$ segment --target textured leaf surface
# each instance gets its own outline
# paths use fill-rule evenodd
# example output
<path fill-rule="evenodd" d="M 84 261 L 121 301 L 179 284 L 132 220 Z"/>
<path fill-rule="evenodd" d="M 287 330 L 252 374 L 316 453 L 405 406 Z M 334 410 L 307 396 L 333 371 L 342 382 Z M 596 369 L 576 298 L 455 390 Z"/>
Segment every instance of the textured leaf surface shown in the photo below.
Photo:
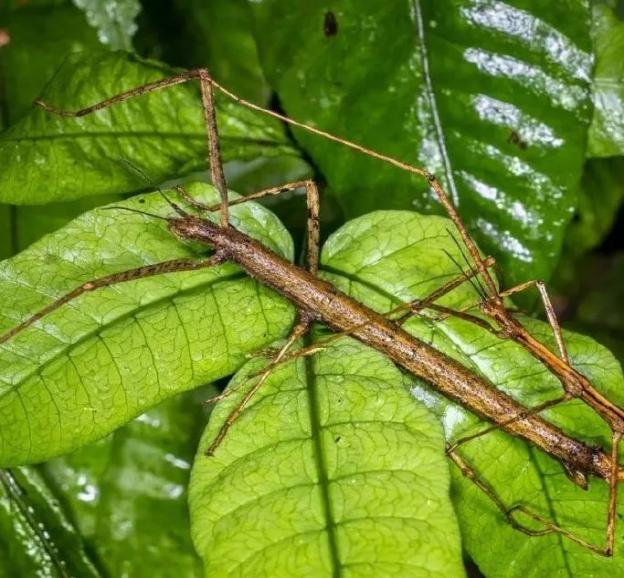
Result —
<path fill-rule="evenodd" d="M 72 576 L 83 578 L 101 578 L 102 576 L 95 568 L 76 529 L 39 473 L 32 467 L 22 467 L 16 469 L 0 471 L 0 574 L 3 578 L 30 577 L 53 578 L 65 578 Z"/>
<path fill-rule="evenodd" d="M 64 118 L 36 109 L 0 135 L 0 156 L 3 160 L 3 169 L 0 175 L 0 201 L 23 204 L 44 203 L 96 195 L 132 192 L 146 187 L 120 160 L 125 160 L 142 169 L 154 183 L 178 177 L 193 170 L 206 169 L 206 138 L 196 83 L 188 83 L 146 95 L 82 118 Z M 123 91 L 174 74 L 173 70 L 153 61 L 146 61 L 122 52 L 94 52 L 69 57 L 44 92 L 43 97 L 50 104 L 71 110 L 87 106 Z M 295 154 L 280 124 L 250 112 L 228 101 L 219 102 L 218 118 L 224 159 L 250 160 L 258 157 Z"/>
<path fill-rule="evenodd" d="M 201 443 L 192 472 L 190 495 L 193 539 L 209 576 L 290 577 L 360 576 L 443 577 L 463 576 L 458 531 L 448 495 L 448 470 L 444 459 L 442 435 L 434 419 L 422 405 L 411 400 L 400 372 L 381 355 L 351 340 L 344 340 L 308 360 L 296 360 L 278 368 L 255 396 L 211 459 L 202 454 L 244 392 L 255 383 L 253 376 L 264 363 L 256 359 L 238 373 L 229 387 L 236 392 L 216 407 Z"/>
<path fill-rule="evenodd" d="M 294 11 L 286 0 L 252 1 L 261 59 L 270 83 L 274 86 L 287 113 L 298 119 L 412 163 L 425 166 L 442 178 L 485 251 L 495 254 L 511 278 L 547 278 L 556 262 L 566 225 L 572 215 L 584 156 L 586 132 L 591 114 L 589 87 L 591 68 L 588 3 L 584 0 L 550 3 L 533 0 L 509 2 L 489 0 L 396 0 L 389 2 L 342 0 L 331 4 L 309 3 Z M 316 137 L 296 133 L 338 195 L 348 215 L 362 214 L 378 208 L 416 208 L 430 212 L 435 204 L 423 181 Z"/>
<path fill-rule="evenodd" d="M 53 460 L 44 465 L 46 475 L 77 522 L 83 537 L 100 566 L 112 577 L 130 576 L 136 578 L 157 576 L 161 578 L 198 578 L 202 576 L 201 565 L 191 544 L 186 491 L 191 464 L 205 419 L 197 394 L 193 392 L 168 401 L 149 411 L 108 437 L 68 455 Z"/>
<path fill-rule="evenodd" d="M 588 155 L 600 157 L 620 155 L 624 154 L 624 61 L 622 57 L 624 50 L 624 23 L 616 14 L 614 8 L 615 2 L 604 2 L 596 1 L 593 7 L 593 22 L 592 33 L 596 61 L 594 73 L 593 98 L 595 107 L 593 120 L 589 132 Z"/>
<path fill-rule="evenodd" d="M 39 461 L 70 450 L 101 437 L 163 399 L 233 372 L 242 362 L 246 353 L 267 345 L 286 330 L 293 316 L 289 305 L 242 274 L 235 266 L 227 264 L 212 269 L 150 278 L 92 292 L 52 314 L 0 346 L 0 461 L 2 465 Z M 184 245 L 172 236 L 161 221 L 122 211 L 96 210 L 85 214 L 57 233 L 48 236 L 24 252 L 0 265 L 1 294 L 0 332 L 4 332 L 57 297 L 95 277 L 171 258 L 198 257 L 198 248 Z M 290 259 L 293 242 L 276 218 L 259 206 L 246 204 L 233 212 L 240 227 Z M 158 193 L 127 200 L 125 206 L 169 214 L 169 210 Z M 209 185 L 195 185 L 191 192 L 212 202 L 217 198 Z"/>
<path fill-rule="evenodd" d="M 459 273 L 445 251 L 459 257 L 444 220 L 405 212 L 377 212 L 350 222 L 329 239 L 323 250 L 322 263 L 331 280 L 355 297 L 381 311 L 387 310 L 402 300 L 421 298 Z M 607 498 L 607 484 L 593 479 L 587 493 L 570 482 L 559 464 L 521 441 L 497 432 L 478 439 L 462 447 L 461 452 L 486 482 L 492 485 L 507 505 L 523 504 L 598 545 L 604 544 Z M 610 561 L 556 535 L 533 539 L 511 528 L 489 499 L 453 468 L 455 501 L 466 549 L 487 577 L 564 577 L 620 575 L 624 570 L 624 527 L 618 526 L 616 556 Z M 458 360 L 528 406 L 532 406 L 561 395 L 561 386 L 547 370 L 513 342 L 498 339 L 488 332 L 464 321 L 452 319 L 441 322 L 430 315 L 410 321 L 407 326 L 410 331 Z M 593 380 L 594 384 L 616 402 L 624 402 L 624 381 L 620 366 L 610 353 L 591 339 L 568 332 L 565 339 L 574 365 Z M 575 400 L 545 414 L 572 434 L 594 444 L 608 447 L 609 431 L 596 415 Z M 459 407 L 440 399 L 425 385 L 417 385 L 414 393 L 440 414 L 448 440 L 452 441 L 482 429 L 484 424 Z M 476 303 L 479 298 L 471 285 L 463 285 L 441 301 L 449 307 L 459 308 Z M 526 319 L 531 331 L 555 350 L 548 326 L 542 322 Z"/>

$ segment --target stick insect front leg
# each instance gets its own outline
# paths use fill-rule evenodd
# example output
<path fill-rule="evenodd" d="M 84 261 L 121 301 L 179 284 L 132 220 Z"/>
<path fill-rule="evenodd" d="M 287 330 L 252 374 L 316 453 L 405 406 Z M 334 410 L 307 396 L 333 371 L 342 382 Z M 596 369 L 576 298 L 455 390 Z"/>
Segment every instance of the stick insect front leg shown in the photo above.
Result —
<path fill-rule="evenodd" d="M 208 160 L 212 181 L 220 194 L 220 221 L 222 227 L 227 227 L 229 223 L 229 213 L 226 183 L 221 158 L 214 97 L 213 82 L 207 69 L 195 69 L 129 90 L 86 107 L 75 111 L 68 111 L 49 104 L 38 98 L 34 103 L 47 112 L 65 117 L 83 117 L 138 96 L 193 80 L 199 80 L 201 98 L 208 146 Z"/>
<path fill-rule="evenodd" d="M 143 266 L 93 279 L 80 285 L 39 310 L 0 336 L 0 344 L 5 343 L 35 323 L 83 294 L 107 287 L 158 275 L 177 272 L 193 271 L 214 266 L 222 263 L 226 260 L 218 252 L 202 260 L 184 259 L 175 259 L 155 264 Z"/>

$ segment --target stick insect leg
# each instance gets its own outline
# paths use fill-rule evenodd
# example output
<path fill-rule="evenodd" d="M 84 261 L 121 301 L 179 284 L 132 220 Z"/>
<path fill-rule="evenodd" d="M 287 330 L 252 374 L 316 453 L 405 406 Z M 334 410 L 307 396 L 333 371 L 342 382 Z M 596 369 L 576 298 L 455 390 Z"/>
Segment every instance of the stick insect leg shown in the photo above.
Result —
<path fill-rule="evenodd" d="M 569 359 L 561 328 L 557 318 L 556 314 L 545 285 L 542 281 L 532 280 L 506 290 L 500 293 L 501 298 L 523 291 L 532 287 L 536 287 L 540 294 L 546 314 L 559 350 L 561 359 L 569 364 Z"/>
<path fill-rule="evenodd" d="M 230 205 L 238 204 L 302 187 L 306 188 L 306 195 L 308 216 L 307 221 L 307 231 L 306 264 L 309 271 L 313 274 L 318 273 L 319 245 L 319 197 L 317 185 L 312 180 L 306 180 L 264 190 L 231 202 Z M 262 372 L 258 376 L 256 383 L 245 395 L 242 400 L 231 412 L 207 450 L 206 455 L 211 456 L 223 440 L 232 425 L 240 415 L 253 397 L 262 386 L 273 370 L 281 364 L 294 343 L 306 333 L 311 325 L 312 319 L 304 312 L 299 312 L 299 320 L 291 332 L 285 343 Z M 226 397 L 234 391 L 228 390 L 209 401 L 217 401 Z"/>
<path fill-rule="evenodd" d="M 533 512 L 525 506 L 519 505 L 508 508 L 492 487 L 482 480 L 472 466 L 465 461 L 456 451 L 449 447 L 447 451 L 447 455 L 459 469 L 463 476 L 472 482 L 489 498 L 505 517 L 509 524 L 515 529 L 529 536 L 537 537 L 552 534 L 559 534 L 601 556 L 611 556 L 611 551 L 596 546 L 555 524 L 539 514 Z M 543 528 L 538 530 L 530 528 L 519 522 L 515 514 L 520 513 L 543 525 Z"/>
<path fill-rule="evenodd" d="M 85 293 L 109 286 L 158 275 L 169 273 L 196 270 L 213 266 L 221 263 L 225 260 L 220 254 L 216 253 L 202 260 L 182 259 L 176 259 L 139 267 L 97 278 L 82 284 L 44 307 L 5 333 L 0 336 L 0 344 L 6 342 L 44 317 Z"/>
<path fill-rule="evenodd" d="M 256 382 L 245 395 L 241 401 L 229 414 L 215 437 L 205 452 L 206 456 L 212 456 L 227 434 L 234 423 L 239 417 L 254 396 L 262 386 L 275 368 L 279 365 L 283 358 L 298 339 L 306 333 L 310 324 L 310 320 L 303 315 L 300 320 L 295 326 L 288 337 L 285 344 L 281 347 L 277 354 L 260 374 Z M 228 395 L 221 395 L 220 399 Z"/>
<path fill-rule="evenodd" d="M 50 105 L 39 99 L 35 100 L 34 104 L 47 112 L 65 117 L 81 117 L 145 94 L 193 80 L 199 80 L 202 104 L 208 147 L 208 160 L 212 181 L 219 192 L 221 200 L 221 226 L 227 227 L 229 222 L 227 192 L 226 183 L 220 153 L 213 88 L 213 82 L 207 69 L 195 69 L 184 73 L 140 86 L 103 100 L 87 107 L 74 111 L 69 111 Z"/>
<path fill-rule="evenodd" d="M 489 272 L 488 268 L 475 243 L 462 220 L 457 210 L 447 195 L 437 178 L 432 173 L 426 173 L 426 177 L 429 184 L 437 196 L 440 202 L 453 222 L 461 237 L 473 260 L 481 277 L 485 282 L 491 298 L 498 302 L 500 298 L 497 285 L 492 276 Z"/>
<path fill-rule="evenodd" d="M 620 431 L 614 431 L 612 438 L 611 456 L 612 464 L 609 482 L 609 496 L 607 520 L 606 545 L 605 552 L 608 557 L 613 554 L 615 543 L 615 535 L 617 515 L 617 501 L 619 458 L 620 443 L 624 434 Z"/>

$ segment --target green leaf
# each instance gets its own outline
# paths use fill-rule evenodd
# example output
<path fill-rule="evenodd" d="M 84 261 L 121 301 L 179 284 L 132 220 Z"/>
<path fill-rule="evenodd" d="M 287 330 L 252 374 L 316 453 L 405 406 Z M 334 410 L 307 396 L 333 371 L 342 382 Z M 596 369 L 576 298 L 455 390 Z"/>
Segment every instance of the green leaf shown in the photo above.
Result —
<path fill-rule="evenodd" d="M 82 118 L 64 118 L 36 109 L 0 135 L 0 156 L 3 160 L 3 169 L 0 175 L 0 201 L 23 204 L 44 203 L 96 195 L 125 193 L 144 189 L 145 185 L 120 160 L 125 160 L 140 168 L 156 183 L 206 168 L 206 138 L 197 85 L 191 82 L 142 96 Z M 75 110 L 132 88 L 172 75 L 174 71 L 157 62 L 144 60 L 122 52 L 95 52 L 69 57 L 43 93 L 45 102 L 67 109 Z M 224 160 L 248 160 L 263 156 L 297 155 L 289 144 L 283 128 L 279 123 L 251 112 L 229 101 L 218 100 L 218 116 Z"/>
<path fill-rule="evenodd" d="M 244 361 L 246 353 L 259 349 L 283 334 L 292 321 L 292 308 L 283 300 L 244 275 L 231 263 L 213 268 L 144 279 L 94 291 L 47 316 L 0 347 L 0 465 L 41 461 L 98 439 L 165 398 L 232 373 Z M 15 257 L 0 264 L 0 334 L 4 332 L 66 292 L 95 277 L 173 258 L 199 258 L 207 249 L 186 245 L 173 237 L 160 220 L 124 211 L 95 209 Z M 275 217 L 257 205 L 244 204 L 232 211 L 239 227 L 288 258 L 292 258 L 292 240 Z M 122 206 L 164 214 L 171 213 L 162 196 L 152 193 L 124 202 Z M 192 185 L 189 192 L 211 203 L 218 197 L 209 185 Z"/>
<path fill-rule="evenodd" d="M 411 400 L 400 372 L 382 355 L 347 338 L 312 357 L 289 362 L 274 371 L 241 415 L 211 459 L 203 453 L 232 409 L 237 405 L 266 361 L 256 359 L 243 368 L 228 386 L 233 393 L 216 407 L 204 435 L 191 473 L 190 502 L 193 538 L 208 576 L 271 577 L 307 576 L 316 578 L 335 576 L 429 576 L 452 577 L 464 575 L 457 526 L 448 495 L 448 473 L 440 428 L 422 405 Z"/>
<path fill-rule="evenodd" d="M 8 578 L 33 576 L 51 578 L 65 578 L 72 576 L 83 578 L 103 578 L 92 563 L 81 538 L 76 529 L 61 507 L 53 493 L 37 471 L 29 466 L 8 470 L 0 470 L 0 576 Z"/>
<path fill-rule="evenodd" d="M 356 298 L 380 311 L 386 311 L 400 302 L 423 297 L 459 273 L 447 252 L 461 259 L 448 231 L 448 221 L 406 212 L 376 212 L 348 223 L 326 242 L 322 256 L 322 264 L 328 278 Z M 500 432 L 494 432 L 460 447 L 460 452 L 486 483 L 490 484 L 509 507 L 520 503 L 597 545 L 604 546 L 608 487 L 602 480 L 592 480 L 588 491 L 583 491 L 566 477 L 560 464 L 521 441 Z M 624 571 L 624 525 L 618 525 L 616 553 L 614 559 L 605 559 L 560 536 L 529 537 L 511 528 L 500 512 L 481 491 L 454 468 L 453 494 L 466 550 L 487 577 L 564 577 L 621 575 Z M 432 313 L 411 320 L 406 326 L 408 330 L 459 361 L 529 407 L 561 395 L 562 389 L 555 377 L 523 349 L 510 340 L 503 340 L 466 321 L 452 318 L 442 321 Z M 619 364 L 608 351 L 587 337 L 567 332 L 565 338 L 573 365 L 590 378 L 597 388 L 617 403 L 624 406 L 624 379 Z M 592 444 L 609 447 L 609 428 L 581 402 L 572 401 L 543 414 L 571 434 Z M 483 429 L 485 424 L 462 408 L 434 395 L 428 386 L 422 384 L 414 386 L 414 394 L 440 415 L 449 442 Z M 480 299 L 474 287 L 466 283 L 441 300 L 441 304 L 457 309 L 478 303 Z M 533 334 L 555 351 L 555 345 L 549 327 L 541 321 L 523 319 Z"/>
<path fill-rule="evenodd" d="M 593 2 L 593 18 L 592 33 L 596 61 L 595 63 L 593 89 L 594 115 L 589 131 L 588 156 L 593 157 L 615 156 L 624 154 L 624 63 L 621 55 L 624 50 L 624 23 L 617 15 L 610 2 Z"/>
<path fill-rule="evenodd" d="M 485 252 L 494 254 L 512 279 L 547 278 L 557 261 L 565 228 L 576 204 L 591 108 L 589 85 L 592 61 L 589 33 L 590 14 L 586 0 L 553 3 L 525 0 L 510 2 L 487 0 L 420 0 L 390 2 L 343 0 L 331 3 L 307 3 L 294 11 L 287 0 L 258 0 L 253 2 L 259 50 L 266 76 L 278 94 L 288 115 L 407 162 L 427 167 L 442 179 Z M 430 213 L 437 204 L 423 180 L 314 136 L 295 133 L 339 197 L 347 215 L 353 216 L 381 208 L 414 208 Z"/>
<path fill-rule="evenodd" d="M 132 38 L 137 29 L 136 18 L 141 10 L 141 6 L 138 0 L 119 0 L 109 1 L 104 3 L 98 0 L 73 0 L 74 5 L 83 10 L 90 25 L 97 30 L 99 42 L 115 49 L 132 49 Z"/>
<path fill-rule="evenodd" d="M 206 66 L 210 69 L 212 76 L 240 96 L 261 104 L 267 104 L 271 92 L 262 71 L 253 34 L 251 16 L 247 0 L 212 0 L 208 2 L 201 0 L 176 0 L 176 4 L 188 29 L 184 54 L 181 54 L 185 66 L 193 67 Z"/>
<path fill-rule="evenodd" d="M 194 552 L 190 537 L 186 491 L 191 464 L 205 418 L 197 394 L 193 393 L 177 397 L 154 408 L 106 438 L 68 455 L 53 460 L 44 465 L 46 475 L 64 498 L 87 544 L 109 576 L 198 578 L 202 576 L 199 560 Z"/>
<path fill-rule="evenodd" d="M 578 256 L 598 246 L 611 229 L 616 219 L 618 210 L 624 198 L 624 184 L 621 179 L 624 172 L 624 157 L 603 159 L 590 159 L 586 164 L 583 176 L 582 185 L 577 212 L 567 231 L 565 243 L 565 254 L 572 256 Z"/>
<path fill-rule="evenodd" d="M 2 82 L 2 96 L 3 120 L 8 124 L 14 123 L 31 109 L 33 100 L 40 94 L 44 85 L 56 70 L 68 53 L 82 51 L 97 45 L 97 37 L 86 21 L 84 15 L 77 9 L 71 6 L 32 6 L 30 4 L 2 14 L 2 28 L 9 36 L 9 43 L 0 50 L 0 55 Z"/>

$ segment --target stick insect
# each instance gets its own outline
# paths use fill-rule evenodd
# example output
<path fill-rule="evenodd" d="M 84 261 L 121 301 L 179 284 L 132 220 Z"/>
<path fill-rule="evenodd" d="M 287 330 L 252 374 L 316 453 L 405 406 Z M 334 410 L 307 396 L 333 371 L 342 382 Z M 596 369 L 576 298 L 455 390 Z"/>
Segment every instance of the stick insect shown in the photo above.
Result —
<path fill-rule="evenodd" d="M 492 500 L 515 528 L 531 535 L 559 533 L 601 555 L 612 556 L 614 546 L 617 490 L 619 480 L 624 479 L 624 471 L 619 464 L 619 446 L 624 430 L 624 411 L 602 396 L 587 379 L 570 365 L 560 328 L 544 286 L 541 282 L 531 282 L 503 291 L 499 290 L 489 270 L 494 263 L 491 258 L 483 258 L 437 178 L 429 172 L 244 100 L 214 81 L 206 69 L 196 69 L 135 88 L 76 111 L 65 111 L 39 100 L 35 103 L 48 112 L 66 117 L 81 117 L 146 93 L 194 80 L 199 82 L 208 146 L 208 159 L 212 181 L 221 196 L 218 206 L 207 206 L 197 201 L 178 186 L 178 193 L 194 214 L 169 199 L 174 215 L 165 219 L 171 233 L 183 240 L 194 240 L 210 246 L 214 252 L 210 257 L 201 260 L 179 259 L 141 267 L 95 279 L 83 284 L 32 315 L 0 337 L 1 345 L 45 316 L 85 293 L 116 284 L 156 275 L 201 269 L 227 261 L 235 262 L 250 275 L 289 299 L 298 309 L 298 320 L 284 344 L 226 420 L 207 452 L 212 456 L 236 420 L 275 367 L 295 355 L 312 355 L 322 343 L 288 354 L 294 343 L 306 333 L 312 322 L 321 322 L 337 332 L 330 339 L 348 334 L 383 353 L 404 369 L 429 383 L 442 394 L 494 424 L 481 432 L 448 446 L 447 453 L 465 476 L 473 481 Z M 319 191 L 313 181 L 303 181 L 263 190 L 243 198 L 229 202 L 220 154 L 214 99 L 215 89 L 242 105 L 426 179 L 452 220 L 474 264 L 428 296 L 400 306 L 385 315 L 380 315 L 349 297 L 318 277 L 319 235 Z M 580 487 L 586 487 L 589 475 L 605 478 L 609 485 L 609 499 L 606 546 L 602 548 L 589 543 L 523 507 L 507 508 L 457 451 L 458 446 L 497 428 L 528 441 L 559 461 L 572 481 Z M 534 408 L 526 408 L 490 383 L 451 358 L 405 331 L 401 326 L 410 316 L 419 314 L 425 307 L 479 324 L 502 338 L 512 339 L 523 346 L 558 378 L 564 388 L 564 395 Z M 233 227 L 229 221 L 230 205 L 298 189 L 305 188 L 308 211 L 307 251 L 306 268 L 297 267 Z M 545 409 L 572 398 L 580 398 L 607 422 L 613 433 L 611 451 L 607 453 L 570 437 L 537 414 Z M 533 286 L 539 289 L 559 350 L 559 358 L 533 337 L 505 306 L 504 297 Z M 476 305 L 495 325 L 467 311 L 451 311 L 435 303 L 438 299 L 461 284 L 475 279 L 481 289 L 481 301 Z M 513 515 L 518 510 L 543 524 L 543 530 L 533 530 L 522 525 Z M 219 226 L 206 218 L 206 213 L 217 210 L 220 215 Z"/>

